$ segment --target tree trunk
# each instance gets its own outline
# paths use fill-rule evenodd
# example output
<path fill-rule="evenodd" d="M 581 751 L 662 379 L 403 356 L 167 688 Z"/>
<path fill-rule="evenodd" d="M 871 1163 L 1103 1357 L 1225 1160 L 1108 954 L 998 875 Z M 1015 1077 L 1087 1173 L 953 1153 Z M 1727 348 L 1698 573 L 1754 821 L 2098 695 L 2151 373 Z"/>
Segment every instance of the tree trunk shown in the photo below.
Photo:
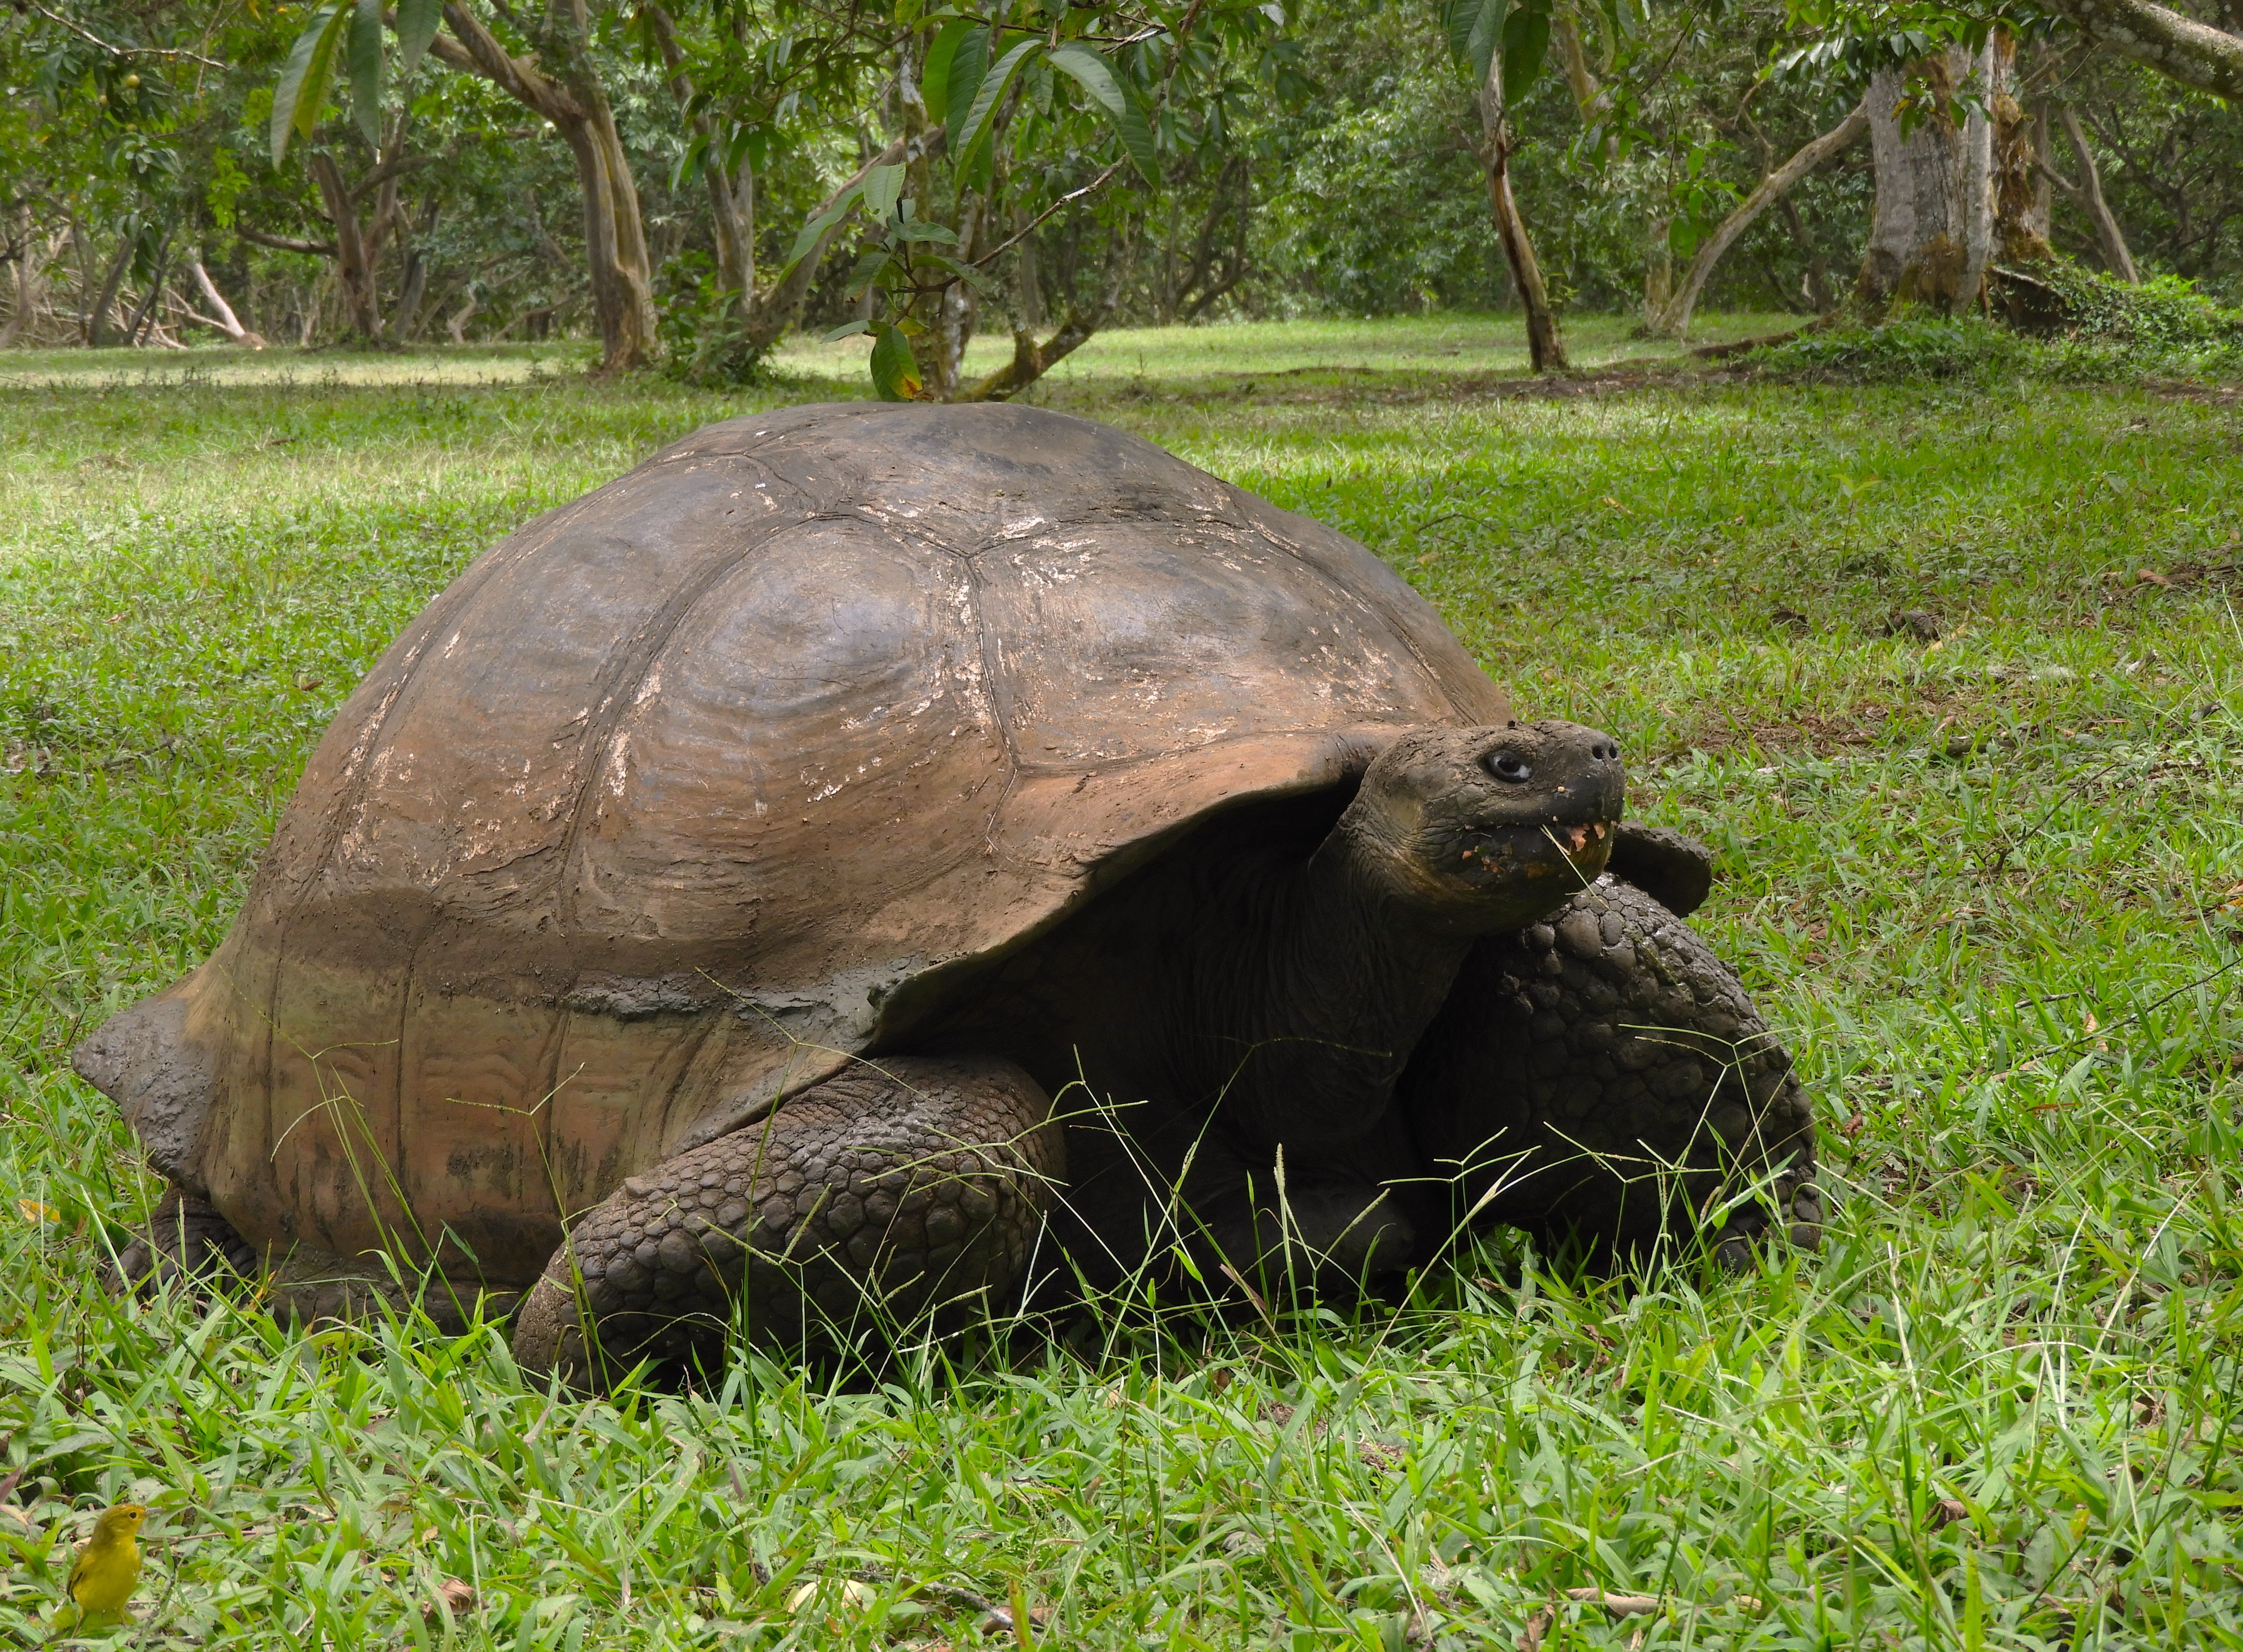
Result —
<path fill-rule="evenodd" d="M 1866 101 L 1876 172 L 1876 201 L 1870 237 L 1856 290 L 1865 306 L 1878 310 L 1914 302 L 1949 314 L 1977 308 L 1984 293 L 1993 233 L 1992 127 L 1975 105 L 1967 107 L 1957 96 L 1974 77 L 1980 98 L 1990 101 L 2006 90 L 1995 78 L 1995 52 L 1990 41 L 1978 53 L 1951 45 L 1910 65 L 1923 78 L 1930 106 L 1912 111 L 1912 129 L 1903 135 L 1900 104 L 1908 76 L 1887 68 L 1875 73 Z"/>
<path fill-rule="evenodd" d="M 34 336 L 34 321 L 43 307 L 44 267 L 60 251 L 60 239 L 48 241 L 44 253 L 39 250 L 42 238 L 37 233 L 30 205 L 25 202 L 19 213 L 21 255 L 17 261 L 16 306 L 6 327 L 0 329 L 0 348 L 9 347 L 20 339 Z"/>
<path fill-rule="evenodd" d="M 1674 291 L 1674 275 L 1671 241 L 1672 213 L 1654 213 L 1646 240 L 1647 259 L 1643 285 L 1643 324 L 1647 332 L 1657 331 L 1660 318 L 1671 305 Z"/>
<path fill-rule="evenodd" d="M 702 145 L 701 169 L 711 206 L 719 293 L 731 295 L 731 313 L 740 322 L 747 321 L 754 293 L 754 177 L 744 158 L 736 179 L 726 176 L 724 152 L 713 141 L 716 125 L 705 111 L 691 113 L 689 123 Z M 671 91 L 682 114 L 690 110 L 694 90 L 671 17 L 661 4 L 642 5 L 639 15 L 649 24 L 663 61 Z"/>
<path fill-rule="evenodd" d="M 399 226 L 400 242 L 406 254 L 399 296 L 391 320 L 390 332 L 395 337 L 407 341 L 418 339 L 423 326 L 421 309 L 427 288 L 430 266 L 421 244 L 433 233 L 440 211 L 440 198 L 432 193 L 426 202 L 418 229 L 412 228 L 401 216 Z"/>
<path fill-rule="evenodd" d="M 2104 195 L 2097 166 L 2075 110 L 2067 105 L 2058 107 L 2057 114 L 2078 165 L 2081 180 L 2076 185 L 2060 177 L 2044 156 L 2038 163 L 2042 177 L 2090 220 L 2107 272 L 2115 278 L 2129 284 L 2139 284 L 2139 273 L 2123 233 Z"/>
<path fill-rule="evenodd" d="M 1526 315 L 1532 370 L 1537 374 L 1567 371 L 1569 366 L 1536 254 L 1511 188 L 1508 165 L 1511 145 L 1502 95 L 1499 53 L 1477 97 L 1483 127 L 1479 157 L 1486 179 L 1499 239 Z"/>
<path fill-rule="evenodd" d="M 137 348 L 142 342 L 144 327 L 154 316 L 167 273 L 170 251 L 176 228 L 175 222 L 166 226 L 157 253 L 146 293 L 131 317 L 126 331 L 126 343 Z"/>
<path fill-rule="evenodd" d="M 1795 202 L 1788 194 L 1781 203 L 1789 232 L 1807 266 L 1802 289 L 1802 296 L 1818 316 L 1827 316 L 1835 309 L 1837 300 L 1830 287 L 1827 256 L 1815 243 Z"/>
<path fill-rule="evenodd" d="M 576 161 L 584 201 L 585 235 L 594 304 L 603 341 L 603 373 L 633 370 L 651 362 L 657 350 L 650 260 L 635 185 L 612 115 L 602 95 L 582 120 L 558 125 Z M 597 89 L 597 82 L 587 72 L 572 90 Z"/>
<path fill-rule="evenodd" d="M 338 286 L 352 329 L 367 343 L 379 343 L 382 335 L 382 320 L 376 299 L 374 262 L 379 248 L 369 246 L 369 237 L 360 225 L 350 192 L 331 155 L 313 151 L 306 159 L 335 236 L 335 269 Z"/>
<path fill-rule="evenodd" d="M 1997 90 L 1987 101 L 1992 115 L 1991 153 L 1994 256 L 2009 264 L 2043 262 L 2052 259 L 2049 187 L 2037 163 L 2041 152 L 2044 122 L 2033 119 L 2015 96 L 2017 37 L 2005 26 L 1995 30 L 1990 44 Z"/>
<path fill-rule="evenodd" d="M 1575 104 L 1578 115 L 1586 125 L 1601 111 L 1600 86 L 1589 65 L 1573 12 L 1569 3 L 1553 7 L 1550 18 L 1551 39 Z"/>
<path fill-rule="evenodd" d="M 1807 175 L 1849 145 L 1870 127 L 1867 103 L 1858 105 L 1835 128 L 1809 141 L 1766 178 L 1698 247 L 1682 279 L 1663 308 L 1647 317 L 1647 329 L 1656 335 L 1684 339 L 1696 303 L 1715 265 L 1732 245 L 1770 206 Z"/>
<path fill-rule="evenodd" d="M 83 335 L 89 347 L 104 347 L 110 341 L 110 315 L 134 248 L 133 238 L 127 234 L 109 269 L 91 311 L 83 326 Z"/>
<path fill-rule="evenodd" d="M 534 57 L 513 58 L 461 0 L 447 0 L 442 14 L 452 33 L 436 35 L 428 49 L 448 66 L 481 76 L 553 125 L 570 150 L 583 196 L 589 285 L 603 343 L 603 374 L 639 367 L 652 360 L 657 346 L 650 258 L 637 191 L 606 95 L 589 57 L 589 18 L 582 0 L 555 0 L 550 17 L 562 63 L 559 79 L 543 71 Z"/>
<path fill-rule="evenodd" d="M 187 266 L 205 301 L 212 309 L 217 327 L 232 342 L 253 350 L 266 347 L 266 341 L 259 334 L 245 327 L 205 269 L 200 251 L 190 254 Z"/>

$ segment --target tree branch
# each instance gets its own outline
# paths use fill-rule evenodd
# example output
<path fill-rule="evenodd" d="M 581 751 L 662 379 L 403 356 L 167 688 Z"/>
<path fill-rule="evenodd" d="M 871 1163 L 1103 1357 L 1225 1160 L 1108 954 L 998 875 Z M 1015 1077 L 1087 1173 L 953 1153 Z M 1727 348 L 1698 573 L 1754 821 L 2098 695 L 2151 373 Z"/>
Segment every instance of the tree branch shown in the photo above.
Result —
<path fill-rule="evenodd" d="M 325 243 L 270 234 L 246 227 L 237 226 L 234 233 L 241 239 L 273 249 L 327 258 L 337 257 L 338 247 L 332 242 Z"/>
<path fill-rule="evenodd" d="M 1119 172 L 1127 160 L 1126 157 L 1113 163 L 1091 182 L 1063 195 L 1005 242 L 973 261 L 976 267 L 987 264 L 1014 246 L 1066 206 L 1095 192 Z"/>
<path fill-rule="evenodd" d="M 2243 41 L 2150 0 L 2049 0 L 2050 9 L 2071 21 L 2093 40 L 2183 84 L 2233 102 L 2243 102 Z"/>
<path fill-rule="evenodd" d="M 513 98 L 556 123 L 584 120 L 586 113 L 573 97 L 530 62 L 514 58 L 461 0 L 448 0 L 442 10 L 453 34 L 436 33 L 428 50 L 448 66 L 487 78 Z"/>
<path fill-rule="evenodd" d="M 1697 250 L 1681 281 L 1660 314 L 1650 319 L 1653 329 L 1679 338 L 1686 336 L 1691 312 L 1716 262 L 1762 212 L 1801 179 L 1856 140 L 1869 125 L 1866 98 L 1835 127 L 1803 145 L 1779 168 L 1769 173 L 1745 200 L 1734 208 Z"/>
<path fill-rule="evenodd" d="M 19 4 L 39 14 L 57 25 L 68 30 L 116 57 L 145 57 L 184 58 L 212 69 L 223 70 L 227 66 L 220 62 L 183 49 L 120 46 L 104 39 L 69 18 L 54 12 L 35 0 L 18 0 Z"/>
<path fill-rule="evenodd" d="M 2139 284 L 2140 275 L 2123 233 L 2104 195 L 2098 168 L 2075 110 L 2069 103 L 2057 106 L 2058 119 L 2076 156 L 2082 179 L 2076 188 L 2065 185 L 2050 171 L 2049 177 L 2065 189 L 2067 199 L 2088 218 L 2097 235 L 2099 251 L 2110 273 L 2128 284 Z"/>
<path fill-rule="evenodd" d="M 424 155 L 396 158 L 379 165 L 347 191 L 347 198 L 354 203 L 369 192 L 406 173 L 435 164 L 439 157 Z"/>

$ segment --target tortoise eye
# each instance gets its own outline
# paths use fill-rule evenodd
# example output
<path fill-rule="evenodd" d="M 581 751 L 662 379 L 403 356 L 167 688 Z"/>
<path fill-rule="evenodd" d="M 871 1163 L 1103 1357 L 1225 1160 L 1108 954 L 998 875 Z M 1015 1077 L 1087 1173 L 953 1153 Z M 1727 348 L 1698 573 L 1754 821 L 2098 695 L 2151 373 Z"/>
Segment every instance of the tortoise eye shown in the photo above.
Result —
<path fill-rule="evenodd" d="M 1513 752 L 1505 752 L 1492 754 L 1484 760 L 1487 769 L 1498 779 L 1514 784 L 1524 783 L 1531 779 L 1532 772 L 1532 765 Z"/>

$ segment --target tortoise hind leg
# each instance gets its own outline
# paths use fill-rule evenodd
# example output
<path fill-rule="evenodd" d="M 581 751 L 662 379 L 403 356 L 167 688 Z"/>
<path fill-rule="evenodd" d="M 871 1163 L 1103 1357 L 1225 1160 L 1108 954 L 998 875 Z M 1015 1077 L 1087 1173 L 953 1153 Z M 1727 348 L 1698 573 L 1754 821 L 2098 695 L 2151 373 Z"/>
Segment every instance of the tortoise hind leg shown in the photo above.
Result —
<path fill-rule="evenodd" d="M 1692 1236 L 1707 1209 L 1736 1200 L 1723 1225 L 1706 1237 L 1728 1262 L 1743 1263 L 1753 1240 L 1774 1229 L 1808 1249 L 1818 1244 L 1823 1208 L 1815 1185 L 1812 1116 L 1788 1055 L 1761 1018 L 1733 971 L 1673 912 L 1630 883 L 1607 876 L 1530 929 L 1478 944 L 1404 1078 L 1405 1103 L 1426 1158 L 1457 1175 L 1460 1208 L 1607 1259 Z"/>
<path fill-rule="evenodd" d="M 135 1291 L 156 1283 L 170 1284 L 181 1278 L 198 1283 L 232 1276 L 255 1278 L 261 1258 L 256 1247 L 242 1237 L 206 1199 L 172 1183 L 152 1214 L 148 1232 L 136 1238 L 119 1253 L 109 1284 L 114 1291 Z"/>
<path fill-rule="evenodd" d="M 913 1059 L 857 1067 L 788 1100 L 765 1120 L 663 1163 L 578 1217 L 518 1314 L 512 1341 L 517 1362 L 532 1375 L 557 1374 L 570 1387 L 597 1390 L 643 1358 L 667 1367 L 717 1365 L 741 1305 L 751 1335 L 765 1345 L 827 1342 L 853 1325 L 872 1329 L 929 1314 L 953 1321 L 1020 1282 L 1065 1170 L 1063 1136 L 1041 1088 L 1008 1062 Z"/>
<path fill-rule="evenodd" d="M 379 1257 L 351 1261 L 302 1243 L 273 1252 L 242 1237 L 207 1199 L 175 1183 L 170 1186 L 151 1217 L 148 1231 L 120 1251 L 104 1282 L 112 1291 L 144 1291 L 160 1284 L 184 1283 L 194 1289 L 250 1285 L 278 1323 L 367 1322 L 385 1313 L 421 1312 L 442 1334 L 457 1335 L 479 1316 L 501 1317 L 513 1307 L 519 1293 L 489 1289 L 478 1282 L 446 1278 L 429 1271 L 394 1272 Z"/>

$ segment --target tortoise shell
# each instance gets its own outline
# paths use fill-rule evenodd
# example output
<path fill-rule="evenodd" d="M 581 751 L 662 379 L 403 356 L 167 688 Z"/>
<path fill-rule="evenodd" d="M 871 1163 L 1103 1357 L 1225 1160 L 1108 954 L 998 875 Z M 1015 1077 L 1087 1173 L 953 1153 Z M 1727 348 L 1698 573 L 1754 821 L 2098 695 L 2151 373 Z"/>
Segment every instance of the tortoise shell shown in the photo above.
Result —
<path fill-rule="evenodd" d="M 319 745 L 221 948 L 169 991 L 116 1018 L 80 1050 L 79 1070 L 118 1098 L 160 1171 L 208 1197 L 253 1243 L 456 1253 L 494 1282 L 533 1278 L 576 1214 L 644 1168 L 746 1123 L 875 1043 L 894 1049 L 913 1019 L 1216 810 L 1248 799 L 1344 786 L 1401 729 L 1504 721 L 1507 703 L 1421 597 L 1364 547 L 1105 426 L 1032 407 L 811 406 L 712 425 L 502 541 L 427 606 L 359 685 Z"/>

